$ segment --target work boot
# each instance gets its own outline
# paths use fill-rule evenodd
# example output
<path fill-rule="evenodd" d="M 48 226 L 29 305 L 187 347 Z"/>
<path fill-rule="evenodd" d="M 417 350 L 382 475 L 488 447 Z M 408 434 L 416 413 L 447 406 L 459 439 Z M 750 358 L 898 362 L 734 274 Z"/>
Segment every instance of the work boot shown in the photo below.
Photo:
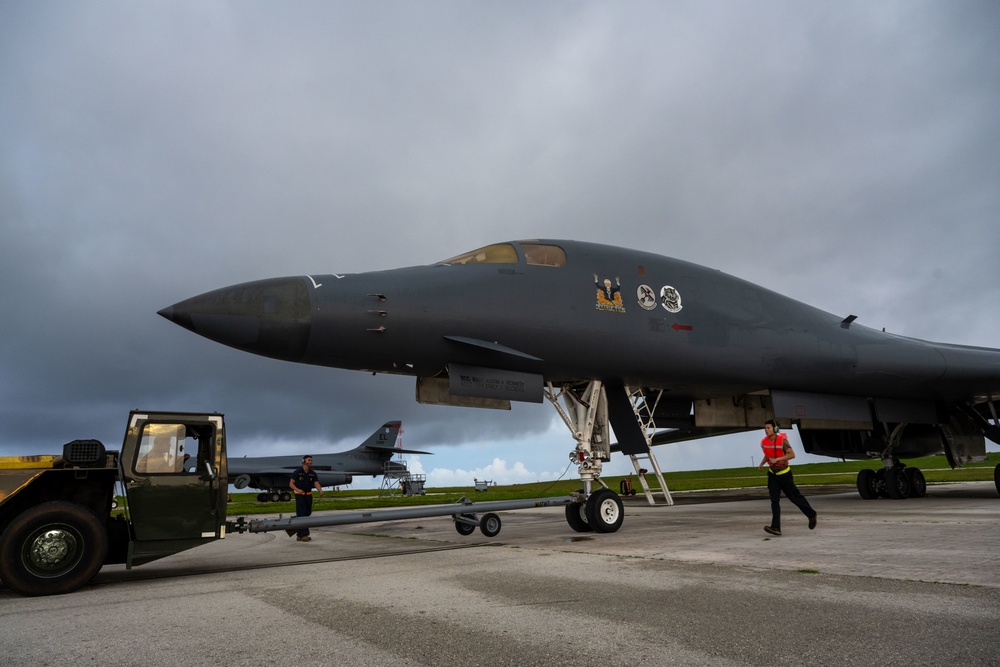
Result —
<path fill-rule="evenodd" d="M 773 528 L 770 526 L 765 526 L 764 528 L 765 532 L 775 536 L 781 536 L 782 532 L 778 529 Z"/>
<path fill-rule="evenodd" d="M 308 536 L 299 536 L 297 537 L 297 541 L 304 542 L 311 541 L 311 537 L 307 535 Z"/>
<path fill-rule="evenodd" d="M 817 524 L 817 516 L 815 515 L 811 517 L 810 516 L 808 523 L 808 527 L 810 530 L 815 529 L 815 528 Z"/>

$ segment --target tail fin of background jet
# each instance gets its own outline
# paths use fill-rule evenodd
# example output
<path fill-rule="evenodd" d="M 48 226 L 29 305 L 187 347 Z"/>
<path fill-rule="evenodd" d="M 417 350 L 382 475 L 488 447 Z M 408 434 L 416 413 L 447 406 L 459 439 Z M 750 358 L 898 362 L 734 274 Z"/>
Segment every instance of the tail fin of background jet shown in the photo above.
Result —
<path fill-rule="evenodd" d="M 396 446 L 401 426 L 401 421 L 391 421 L 386 423 L 372 434 L 367 440 L 357 447 L 355 451 L 371 452 L 378 453 L 381 460 L 387 460 L 396 454 L 432 454 L 428 452 L 402 448 Z"/>

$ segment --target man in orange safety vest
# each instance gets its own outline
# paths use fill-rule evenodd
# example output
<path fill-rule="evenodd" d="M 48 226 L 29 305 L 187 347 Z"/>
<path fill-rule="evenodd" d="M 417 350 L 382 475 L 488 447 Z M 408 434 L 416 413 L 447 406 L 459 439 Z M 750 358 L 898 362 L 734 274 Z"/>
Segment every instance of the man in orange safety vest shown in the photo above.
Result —
<path fill-rule="evenodd" d="M 761 442 L 764 457 L 758 467 L 761 471 L 765 463 L 769 466 L 768 475 L 768 489 L 771 503 L 772 515 L 771 524 L 764 527 L 765 532 L 777 536 L 781 536 L 780 515 L 780 498 L 782 491 L 788 499 L 801 510 L 808 519 L 808 529 L 815 529 L 817 522 L 817 514 L 795 485 L 788 462 L 796 456 L 786 437 L 780 430 L 775 420 L 767 420 L 764 425 L 765 435 Z"/>

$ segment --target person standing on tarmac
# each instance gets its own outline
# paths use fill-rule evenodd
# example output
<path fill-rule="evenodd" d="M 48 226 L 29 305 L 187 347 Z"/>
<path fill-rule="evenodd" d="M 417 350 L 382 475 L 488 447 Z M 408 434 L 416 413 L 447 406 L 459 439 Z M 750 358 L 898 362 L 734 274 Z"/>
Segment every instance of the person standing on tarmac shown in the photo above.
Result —
<path fill-rule="evenodd" d="M 781 536 L 780 515 L 780 498 L 782 491 L 788 499 L 801 510 L 808 519 L 808 526 L 810 530 L 815 528 L 817 523 L 817 514 L 795 485 L 790 467 L 788 462 L 796 456 L 786 436 L 780 432 L 777 423 L 773 420 L 767 420 L 764 425 L 765 435 L 761 442 L 764 456 L 757 469 L 761 471 L 765 463 L 769 466 L 768 475 L 768 489 L 771 503 L 772 515 L 771 524 L 764 527 L 765 532 L 777 536 Z"/>
<path fill-rule="evenodd" d="M 293 473 L 288 484 L 295 494 L 296 510 L 296 517 L 306 517 L 311 515 L 312 509 L 312 491 L 315 487 L 321 497 L 323 492 L 316 473 L 310 469 L 313 461 L 312 456 L 307 455 L 302 457 L 302 466 Z M 309 528 L 302 528 L 297 531 L 297 541 L 311 541 Z"/>

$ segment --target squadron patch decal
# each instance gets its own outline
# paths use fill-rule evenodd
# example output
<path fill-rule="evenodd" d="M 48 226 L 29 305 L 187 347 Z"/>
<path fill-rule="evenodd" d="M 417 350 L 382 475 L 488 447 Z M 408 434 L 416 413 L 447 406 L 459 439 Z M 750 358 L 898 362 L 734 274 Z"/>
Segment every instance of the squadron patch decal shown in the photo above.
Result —
<path fill-rule="evenodd" d="M 640 284 L 637 288 L 636 295 L 639 306 L 646 310 L 654 310 L 657 304 L 656 293 L 651 287 L 645 284 Z"/>
<path fill-rule="evenodd" d="M 596 292 L 596 309 L 604 311 L 622 313 L 626 312 L 620 292 L 621 288 L 620 279 L 616 276 L 614 286 L 609 278 L 600 281 L 596 273 L 594 276 Z"/>
<path fill-rule="evenodd" d="M 668 285 L 661 288 L 660 293 L 660 304 L 669 312 L 676 313 L 682 310 L 681 297 L 678 291 L 673 287 Z"/>

